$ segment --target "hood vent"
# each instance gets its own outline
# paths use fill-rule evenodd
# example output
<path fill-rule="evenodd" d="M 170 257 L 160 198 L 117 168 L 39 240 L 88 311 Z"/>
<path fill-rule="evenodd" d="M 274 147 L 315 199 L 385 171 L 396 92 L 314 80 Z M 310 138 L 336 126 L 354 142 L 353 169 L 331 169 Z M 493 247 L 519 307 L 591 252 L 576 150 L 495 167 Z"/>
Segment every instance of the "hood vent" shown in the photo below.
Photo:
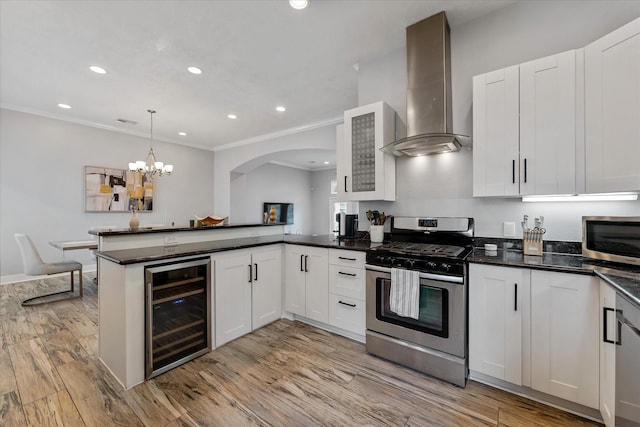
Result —
<path fill-rule="evenodd" d="M 471 145 L 470 137 L 452 133 L 450 32 L 445 11 L 432 16 L 406 28 L 407 49 L 407 137 L 396 141 L 381 148 L 382 151 L 398 156 L 418 156 L 457 151 L 462 147 Z"/>

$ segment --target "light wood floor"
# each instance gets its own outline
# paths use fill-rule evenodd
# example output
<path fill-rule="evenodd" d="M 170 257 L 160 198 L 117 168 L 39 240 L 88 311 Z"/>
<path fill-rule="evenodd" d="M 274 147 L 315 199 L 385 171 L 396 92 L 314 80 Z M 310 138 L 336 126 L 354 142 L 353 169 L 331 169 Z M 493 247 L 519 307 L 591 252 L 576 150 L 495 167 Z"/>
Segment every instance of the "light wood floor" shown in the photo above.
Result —
<path fill-rule="evenodd" d="M 97 359 L 97 288 L 85 274 L 85 298 L 37 307 L 22 308 L 19 301 L 38 293 L 39 289 L 63 285 L 61 278 L 0 286 L 0 426 L 201 426 L 290 425 L 294 426 L 339 425 L 444 426 L 477 425 L 543 426 L 597 425 L 588 421 L 540 404 L 473 382 L 463 389 L 447 384 L 366 354 L 363 345 L 298 322 L 280 320 L 126 392 L 110 375 Z"/>

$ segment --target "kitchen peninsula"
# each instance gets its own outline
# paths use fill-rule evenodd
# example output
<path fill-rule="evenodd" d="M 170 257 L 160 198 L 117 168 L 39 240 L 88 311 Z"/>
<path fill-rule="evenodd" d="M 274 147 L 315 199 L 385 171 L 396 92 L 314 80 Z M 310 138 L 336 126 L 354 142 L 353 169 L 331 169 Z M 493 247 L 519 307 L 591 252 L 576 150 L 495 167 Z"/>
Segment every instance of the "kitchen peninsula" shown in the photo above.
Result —
<path fill-rule="evenodd" d="M 284 234 L 284 225 L 245 224 L 187 228 L 169 227 L 155 228 L 93 230 L 89 233 L 98 236 L 97 260 L 98 264 L 99 330 L 99 358 L 126 389 L 145 381 L 145 303 L 145 269 L 167 263 L 180 263 L 209 257 L 212 252 L 281 242 Z M 213 292 L 208 292 L 209 304 L 213 305 Z"/>

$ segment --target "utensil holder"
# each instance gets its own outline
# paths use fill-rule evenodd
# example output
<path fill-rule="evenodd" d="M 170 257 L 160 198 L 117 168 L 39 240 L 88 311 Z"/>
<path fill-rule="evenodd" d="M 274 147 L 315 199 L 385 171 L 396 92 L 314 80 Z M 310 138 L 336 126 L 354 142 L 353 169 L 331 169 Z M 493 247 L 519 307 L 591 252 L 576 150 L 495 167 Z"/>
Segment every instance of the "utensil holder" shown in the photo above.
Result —
<path fill-rule="evenodd" d="M 523 237 L 523 253 L 526 255 L 531 255 L 542 256 L 543 252 L 543 237 L 544 231 L 540 230 L 531 230 L 529 231 L 525 231 Z"/>
<path fill-rule="evenodd" d="M 370 241 L 374 243 L 378 243 L 383 242 L 384 238 L 384 226 L 382 225 L 370 225 Z"/>

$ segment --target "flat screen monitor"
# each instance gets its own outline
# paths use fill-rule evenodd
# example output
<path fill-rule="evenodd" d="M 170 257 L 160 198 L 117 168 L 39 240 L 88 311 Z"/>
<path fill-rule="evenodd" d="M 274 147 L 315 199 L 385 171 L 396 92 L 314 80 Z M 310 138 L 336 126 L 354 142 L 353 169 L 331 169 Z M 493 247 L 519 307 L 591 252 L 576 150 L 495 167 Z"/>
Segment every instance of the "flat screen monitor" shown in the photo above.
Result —
<path fill-rule="evenodd" d="M 267 216 L 267 221 L 271 223 L 270 218 L 271 207 L 275 208 L 275 212 L 276 216 L 275 221 L 277 223 L 294 224 L 294 208 L 293 203 L 285 203 L 265 202 L 263 206 L 263 216 L 265 212 Z"/>

